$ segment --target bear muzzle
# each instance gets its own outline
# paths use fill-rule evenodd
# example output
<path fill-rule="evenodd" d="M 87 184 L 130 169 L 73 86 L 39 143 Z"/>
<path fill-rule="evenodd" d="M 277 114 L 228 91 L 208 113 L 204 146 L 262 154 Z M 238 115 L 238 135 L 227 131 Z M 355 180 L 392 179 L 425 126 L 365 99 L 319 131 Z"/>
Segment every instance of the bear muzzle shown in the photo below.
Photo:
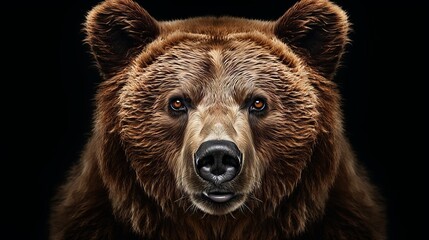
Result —
<path fill-rule="evenodd" d="M 240 173 L 242 162 L 242 154 L 236 145 L 236 144 L 230 141 L 222 140 L 211 140 L 202 143 L 194 155 L 195 166 L 197 174 L 205 181 L 206 181 L 214 186 L 213 190 L 203 192 L 204 197 L 214 202 L 219 203 L 227 202 L 233 198 L 235 193 L 222 190 L 222 184 L 232 180 Z"/>

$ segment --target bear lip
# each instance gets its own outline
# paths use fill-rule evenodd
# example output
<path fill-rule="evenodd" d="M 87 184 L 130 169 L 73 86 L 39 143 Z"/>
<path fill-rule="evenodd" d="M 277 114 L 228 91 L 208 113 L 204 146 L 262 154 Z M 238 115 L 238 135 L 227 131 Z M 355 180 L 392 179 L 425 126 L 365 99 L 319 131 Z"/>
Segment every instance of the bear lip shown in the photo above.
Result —
<path fill-rule="evenodd" d="M 210 200 L 217 203 L 222 203 L 227 202 L 232 199 L 235 195 L 234 193 L 230 192 L 218 192 L 214 191 L 216 192 L 203 192 L 203 195 Z"/>

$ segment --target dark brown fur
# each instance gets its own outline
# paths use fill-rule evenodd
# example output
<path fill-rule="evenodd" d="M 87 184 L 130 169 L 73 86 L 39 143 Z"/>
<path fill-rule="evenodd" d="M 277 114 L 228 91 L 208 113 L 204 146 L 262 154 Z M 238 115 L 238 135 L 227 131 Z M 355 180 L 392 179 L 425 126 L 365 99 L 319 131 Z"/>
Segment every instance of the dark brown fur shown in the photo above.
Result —
<path fill-rule="evenodd" d="M 95 7 L 88 15 L 85 27 L 87 39 L 104 80 L 97 91 L 93 134 L 86 147 L 80 162 L 73 168 L 66 183 L 60 190 L 54 202 L 51 220 L 51 239 L 324 239 L 385 239 L 385 226 L 383 209 L 377 191 L 368 181 L 364 169 L 357 163 L 343 131 L 339 92 L 332 80 L 348 39 L 349 25 L 346 14 L 337 6 L 325 0 L 301 0 L 275 22 L 230 18 L 197 18 L 167 22 L 158 22 L 132 0 L 109 0 Z M 225 187 L 241 194 L 240 200 L 228 206 L 216 207 L 200 202 L 196 196 L 209 185 L 195 174 L 192 157 L 201 142 L 214 138 L 228 139 L 236 143 L 245 156 L 242 172 L 232 181 L 225 183 Z M 177 95 L 192 99 L 192 108 L 187 115 L 174 116 L 168 111 L 168 100 Z M 256 95 L 267 99 L 268 109 L 264 115 L 252 116 L 242 106 L 249 98 Z"/>

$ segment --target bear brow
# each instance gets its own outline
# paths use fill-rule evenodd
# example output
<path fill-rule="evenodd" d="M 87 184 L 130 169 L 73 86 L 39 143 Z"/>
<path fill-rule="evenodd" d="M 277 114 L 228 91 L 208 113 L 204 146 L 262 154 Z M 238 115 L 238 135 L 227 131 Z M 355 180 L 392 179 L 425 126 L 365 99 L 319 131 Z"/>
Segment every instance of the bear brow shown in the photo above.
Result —
<path fill-rule="evenodd" d="M 143 68 L 153 63 L 159 56 L 164 54 L 174 47 L 185 42 L 203 42 L 212 48 L 216 48 L 216 46 L 224 46 L 231 41 L 237 41 L 252 43 L 256 44 L 264 48 L 274 55 L 278 57 L 281 62 L 291 68 L 299 67 L 298 58 L 295 57 L 293 52 L 283 43 L 272 38 L 269 38 L 258 31 L 252 32 L 236 33 L 225 35 L 212 35 L 196 33 L 180 32 L 175 32 L 166 36 L 167 37 L 156 40 L 148 45 L 139 56 L 136 62 L 138 66 Z"/>

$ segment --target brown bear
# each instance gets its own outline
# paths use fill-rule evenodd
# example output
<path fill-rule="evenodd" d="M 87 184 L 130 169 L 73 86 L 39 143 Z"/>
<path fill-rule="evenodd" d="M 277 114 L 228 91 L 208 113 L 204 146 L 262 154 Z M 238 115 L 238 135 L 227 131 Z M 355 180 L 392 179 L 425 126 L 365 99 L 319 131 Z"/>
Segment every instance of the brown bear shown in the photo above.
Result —
<path fill-rule="evenodd" d="M 58 192 L 52 207 L 50 235 L 51 240 L 64 239 L 255 239 L 385 239 L 385 217 L 380 197 L 361 165 L 357 162 L 343 130 L 339 91 L 333 79 L 347 43 L 350 26 L 346 13 L 338 6 L 326 0 L 300 0 L 275 21 L 267 21 L 228 17 L 205 17 L 171 21 L 157 21 L 133 0 L 107 0 L 92 9 L 87 16 L 85 26 L 86 38 L 103 79 L 96 94 L 93 131 L 79 162 L 71 171 L 67 181 Z"/>

